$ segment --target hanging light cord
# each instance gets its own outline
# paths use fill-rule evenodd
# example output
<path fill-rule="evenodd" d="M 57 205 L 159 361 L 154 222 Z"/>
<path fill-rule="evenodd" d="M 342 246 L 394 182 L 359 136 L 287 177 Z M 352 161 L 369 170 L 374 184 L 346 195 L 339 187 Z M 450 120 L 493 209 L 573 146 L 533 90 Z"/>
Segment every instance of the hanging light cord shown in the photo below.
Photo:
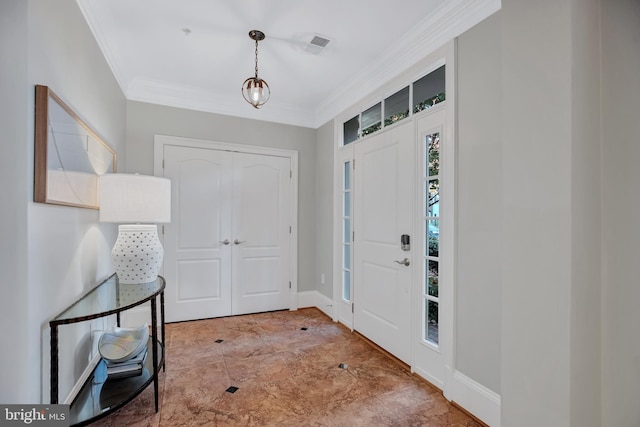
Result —
<path fill-rule="evenodd" d="M 256 81 L 258 78 L 258 41 L 256 38 L 255 43 L 255 75 Z"/>

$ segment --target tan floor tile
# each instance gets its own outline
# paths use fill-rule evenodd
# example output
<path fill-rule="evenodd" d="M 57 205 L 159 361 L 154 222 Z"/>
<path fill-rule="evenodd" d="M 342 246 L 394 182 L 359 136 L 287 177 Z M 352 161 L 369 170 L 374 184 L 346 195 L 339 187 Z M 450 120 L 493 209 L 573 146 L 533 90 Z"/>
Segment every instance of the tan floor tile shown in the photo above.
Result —
<path fill-rule="evenodd" d="M 100 427 L 131 426 L 152 427 L 207 426 L 326 426 L 337 427 L 378 426 L 481 427 L 475 421 L 446 401 L 440 392 L 410 373 L 406 366 L 391 358 L 349 330 L 332 321 L 318 309 L 303 309 L 296 311 L 282 311 L 167 324 L 167 371 L 160 376 L 160 411 L 156 414 L 153 407 L 153 388 L 149 387 L 139 396 L 122 409 L 93 424 Z M 231 386 L 239 387 L 235 393 L 225 391 Z M 338 367 L 341 362 L 349 365 L 345 370 Z"/>

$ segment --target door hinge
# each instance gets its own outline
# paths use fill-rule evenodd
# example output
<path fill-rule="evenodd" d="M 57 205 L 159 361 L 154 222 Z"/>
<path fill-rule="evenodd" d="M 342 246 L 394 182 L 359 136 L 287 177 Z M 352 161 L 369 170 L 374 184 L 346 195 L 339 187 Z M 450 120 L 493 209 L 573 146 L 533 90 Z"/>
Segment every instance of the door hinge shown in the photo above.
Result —
<path fill-rule="evenodd" d="M 352 303 L 352 315 L 354 312 L 354 303 Z"/>
<path fill-rule="evenodd" d="M 292 170 L 290 170 L 290 180 L 292 177 Z"/>
<path fill-rule="evenodd" d="M 355 159 L 352 159 L 352 167 L 355 171 Z"/>
<path fill-rule="evenodd" d="M 162 167 L 164 170 L 165 166 L 165 161 L 163 158 L 162 163 Z"/>
<path fill-rule="evenodd" d="M 352 231 L 352 242 L 355 242 L 355 231 Z"/>
<path fill-rule="evenodd" d="M 289 232 L 291 235 L 292 231 L 292 226 L 290 226 L 289 228 Z"/>
<path fill-rule="evenodd" d="M 165 233 L 165 227 L 166 226 L 162 225 L 162 235 L 166 234 Z"/>
<path fill-rule="evenodd" d="M 292 285 L 291 281 L 289 281 L 289 289 L 291 289 Z"/>

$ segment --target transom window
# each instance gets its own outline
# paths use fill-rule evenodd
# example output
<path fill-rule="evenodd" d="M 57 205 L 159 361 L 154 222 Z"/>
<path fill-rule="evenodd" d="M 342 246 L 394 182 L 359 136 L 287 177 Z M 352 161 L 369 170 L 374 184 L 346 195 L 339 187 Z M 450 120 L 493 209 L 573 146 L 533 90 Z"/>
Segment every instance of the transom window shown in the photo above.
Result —
<path fill-rule="evenodd" d="M 359 139 L 406 118 L 413 114 L 420 112 L 446 99 L 445 86 L 445 64 L 407 86 L 343 123 L 343 145 L 347 145 Z"/>

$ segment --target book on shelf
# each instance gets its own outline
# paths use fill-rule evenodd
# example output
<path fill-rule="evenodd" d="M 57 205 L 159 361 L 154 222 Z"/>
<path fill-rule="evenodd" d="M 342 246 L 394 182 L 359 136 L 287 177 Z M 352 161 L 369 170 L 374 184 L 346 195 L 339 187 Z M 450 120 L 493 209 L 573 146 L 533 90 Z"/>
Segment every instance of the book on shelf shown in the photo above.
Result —
<path fill-rule="evenodd" d="M 118 378 L 139 375 L 142 373 L 143 368 L 148 352 L 148 348 L 144 347 L 142 351 L 135 356 L 122 362 L 116 362 L 106 361 L 107 371 L 108 378 Z"/>

